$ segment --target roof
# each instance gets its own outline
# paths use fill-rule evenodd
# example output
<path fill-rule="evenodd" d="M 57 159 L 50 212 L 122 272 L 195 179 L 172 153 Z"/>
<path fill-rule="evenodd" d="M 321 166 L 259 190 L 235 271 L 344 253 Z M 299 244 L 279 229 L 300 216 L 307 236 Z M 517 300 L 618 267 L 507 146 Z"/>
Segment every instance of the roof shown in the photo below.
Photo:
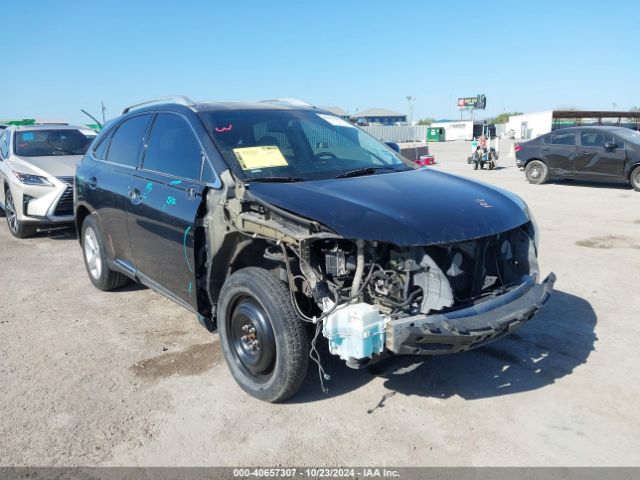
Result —
<path fill-rule="evenodd" d="M 372 108 L 358 112 L 356 112 L 353 116 L 357 118 L 365 117 L 405 117 L 408 115 L 383 108 Z"/>
<path fill-rule="evenodd" d="M 22 125 L 13 127 L 15 131 L 22 131 L 26 130 L 30 131 L 37 130 L 75 130 L 73 129 L 82 130 L 91 130 L 87 127 L 83 126 L 56 123 L 52 124 Z"/>
<path fill-rule="evenodd" d="M 344 117 L 348 115 L 346 111 L 339 107 L 335 106 L 322 106 L 318 108 L 328 111 L 338 116 Z"/>
<path fill-rule="evenodd" d="M 602 117 L 616 117 L 625 116 L 623 117 L 631 116 L 640 117 L 640 112 L 612 111 L 595 111 L 553 110 L 553 118 L 579 118 Z"/>

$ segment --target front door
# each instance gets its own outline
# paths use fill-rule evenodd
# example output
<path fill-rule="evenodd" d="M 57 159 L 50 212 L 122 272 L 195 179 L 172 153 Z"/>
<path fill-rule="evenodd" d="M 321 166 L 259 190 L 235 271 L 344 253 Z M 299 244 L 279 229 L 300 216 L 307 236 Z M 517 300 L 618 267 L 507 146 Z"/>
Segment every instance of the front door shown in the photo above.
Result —
<path fill-rule="evenodd" d="M 575 170 L 576 176 L 593 179 L 612 180 L 622 179 L 626 158 L 624 142 L 605 132 L 594 130 L 583 130 L 580 135 L 580 142 L 575 163 Z M 605 148 L 605 145 L 615 145 L 615 148 Z"/>
<path fill-rule="evenodd" d="M 204 156 L 203 149 L 185 118 L 174 113 L 159 113 L 154 120 L 144 153 L 142 168 L 137 171 L 132 181 L 128 206 L 129 212 L 128 223 L 130 239 L 138 273 L 145 278 L 194 309 L 197 308 L 195 280 L 194 239 L 197 213 L 202 201 L 203 186 L 200 181 L 201 167 Z"/>

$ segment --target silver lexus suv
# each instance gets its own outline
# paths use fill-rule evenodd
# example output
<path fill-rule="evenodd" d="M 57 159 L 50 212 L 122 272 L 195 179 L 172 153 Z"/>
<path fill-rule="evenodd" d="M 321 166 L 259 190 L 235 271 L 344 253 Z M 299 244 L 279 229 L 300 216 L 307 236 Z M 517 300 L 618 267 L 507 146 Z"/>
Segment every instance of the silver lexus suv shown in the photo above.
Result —
<path fill-rule="evenodd" d="M 76 165 L 82 158 L 97 133 L 93 130 L 81 126 L 43 124 L 31 126 L 10 126 L 0 132 L 0 209 L 4 211 L 9 229 L 15 237 L 24 238 L 34 234 L 38 227 L 42 227 L 73 222 L 73 181 Z"/>

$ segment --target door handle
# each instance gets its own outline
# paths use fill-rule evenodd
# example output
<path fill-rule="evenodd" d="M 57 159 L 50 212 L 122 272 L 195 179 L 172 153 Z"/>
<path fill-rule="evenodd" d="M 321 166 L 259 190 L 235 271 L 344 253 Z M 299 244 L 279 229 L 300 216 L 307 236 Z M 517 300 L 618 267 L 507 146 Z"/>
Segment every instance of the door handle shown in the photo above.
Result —
<path fill-rule="evenodd" d="M 586 155 L 590 153 L 591 152 L 585 151 L 579 151 L 578 154 L 582 155 Z"/>
<path fill-rule="evenodd" d="M 551 149 L 548 147 L 544 147 L 546 148 L 542 148 L 541 151 L 548 151 Z"/>
<path fill-rule="evenodd" d="M 197 195 L 197 189 L 194 187 L 189 187 L 186 191 L 187 196 L 190 198 L 195 198 Z"/>
<path fill-rule="evenodd" d="M 89 177 L 86 182 L 89 188 L 94 189 L 97 187 L 97 178 L 94 176 L 90 177 Z"/>

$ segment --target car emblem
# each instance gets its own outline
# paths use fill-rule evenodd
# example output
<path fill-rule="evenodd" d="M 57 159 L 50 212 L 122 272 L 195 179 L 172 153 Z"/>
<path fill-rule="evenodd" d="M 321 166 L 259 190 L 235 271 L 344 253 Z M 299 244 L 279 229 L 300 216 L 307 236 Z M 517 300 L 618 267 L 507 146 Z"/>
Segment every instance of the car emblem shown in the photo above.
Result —
<path fill-rule="evenodd" d="M 492 205 L 491 205 L 483 199 L 481 198 L 477 198 L 476 201 L 479 205 L 485 208 L 492 208 Z"/>

